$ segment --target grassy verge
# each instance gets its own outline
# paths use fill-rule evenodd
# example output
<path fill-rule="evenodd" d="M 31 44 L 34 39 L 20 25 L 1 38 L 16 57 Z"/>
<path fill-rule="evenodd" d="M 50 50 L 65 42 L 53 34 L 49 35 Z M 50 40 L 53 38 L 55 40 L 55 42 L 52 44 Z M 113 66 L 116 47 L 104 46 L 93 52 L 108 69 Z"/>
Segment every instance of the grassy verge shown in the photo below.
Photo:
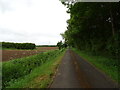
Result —
<path fill-rule="evenodd" d="M 105 73 L 115 81 L 119 83 L 120 83 L 120 79 L 119 81 L 118 76 L 120 76 L 120 73 L 117 72 L 120 72 L 118 68 L 119 68 L 118 61 L 119 60 L 114 60 L 110 58 L 108 58 L 101 56 L 96 56 L 92 55 L 90 52 L 80 51 L 76 50 L 78 49 L 73 49 L 74 51 L 82 57 L 93 65 L 98 68 Z"/>
<path fill-rule="evenodd" d="M 45 88 L 50 84 L 52 80 L 52 76 L 53 76 L 57 66 L 58 66 L 59 63 L 64 53 L 63 51 L 65 50 L 60 51 L 58 50 L 54 50 L 56 51 L 51 51 L 36 55 L 24 58 L 14 60 L 3 63 L 3 87 L 6 88 Z"/>
<path fill-rule="evenodd" d="M 56 58 L 50 61 L 51 62 L 47 62 L 47 63 L 42 65 L 41 67 L 37 68 L 36 69 L 33 74 L 36 73 L 38 73 L 38 75 L 35 79 L 34 77 L 33 80 L 30 80 L 32 81 L 28 83 L 25 87 L 32 88 L 47 88 L 48 86 L 52 81 L 53 77 L 55 74 L 57 68 L 64 54 L 63 52 L 62 54 L 61 54 Z"/>

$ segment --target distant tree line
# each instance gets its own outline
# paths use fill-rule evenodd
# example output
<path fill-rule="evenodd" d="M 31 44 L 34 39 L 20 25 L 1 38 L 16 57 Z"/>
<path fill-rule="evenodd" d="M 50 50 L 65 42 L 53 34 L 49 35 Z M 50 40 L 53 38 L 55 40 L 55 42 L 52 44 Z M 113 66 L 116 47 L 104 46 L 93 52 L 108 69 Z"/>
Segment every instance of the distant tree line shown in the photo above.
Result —
<path fill-rule="evenodd" d="M 68 20 L 67 21 L 68 25 L 67 29 L 62 35 L 69 46 L 75 47 L 76 48 L 80 50 L 89 51 L 95 54 L 100 54 L 116 57 L 114 58 L 118 58 L 118 56 L 120 56 L 120 18 L 120 2 L 96 2 L 92 3 L 84 2 L 71 2 L 67 0 L 65 1 L 67 2 L 61 2 L 68 7 L 67 13 L 71 14 L 70 15 L 70 19 Z"/>
<path fill-rule="evenodd" d="M 7 48 L 20 49 L 35 49 L 36 47 L 36 45 L 32 43 L 19 43 L 7 42 L 2 42 L 2 48 Z"/>
<path fill-rule="evenodd" d="M 56 47 L 56 45 L 36 45 L 36 47 Z"/>

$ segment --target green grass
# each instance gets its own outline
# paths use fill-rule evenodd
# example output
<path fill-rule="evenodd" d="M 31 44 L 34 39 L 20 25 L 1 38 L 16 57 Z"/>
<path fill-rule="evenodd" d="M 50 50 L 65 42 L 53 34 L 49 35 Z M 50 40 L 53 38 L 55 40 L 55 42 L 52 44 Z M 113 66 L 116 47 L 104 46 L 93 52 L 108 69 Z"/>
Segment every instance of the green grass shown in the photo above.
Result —
<path fill-rule="evenodd" d="M 119 81 L 118 76 L 120 76 L 120 73 L 117 73 L 120 72 L 118 69 L 120 66 L 119 64 L 118 66 L 118 60 L 114 60 L 114 59 L 101 56 L 96 56 L 92 55 L 92 53 L 91 52 L 79 51 L 76 49 L 72 49 L 77 53 L 81 56 L 81 57 L 89 62 L 96 67 L 101 71 L 105 73 L 115 81 L 119 83 L 120 83 L 120 79 Z"/>
<path fill-rule="evenodd" d="M 59 60 L 60 62 L 62 55 L 63 57 L 63 51 L 65 50 L 53 50 L 55 51 L 51 51 L 36 55 L 35 55 L 28 57 L 14 60 L 6 62 L 3 63 L 3 88 L 44 88 L 48 86 L 52 80 L 52 76 L 54 75 L 55 70 L 59 63 Z"/>

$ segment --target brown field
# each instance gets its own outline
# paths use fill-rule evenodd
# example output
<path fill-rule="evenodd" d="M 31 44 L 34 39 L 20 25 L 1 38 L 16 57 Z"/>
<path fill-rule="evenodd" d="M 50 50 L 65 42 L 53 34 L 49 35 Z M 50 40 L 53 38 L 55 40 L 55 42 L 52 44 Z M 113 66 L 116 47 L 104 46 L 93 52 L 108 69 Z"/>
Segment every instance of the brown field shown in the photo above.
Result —
<path fill-rule="evenodd" d="M 6 61 L 14 59 L 28 56 L 38 54 L 36 53 L 46 52 L 46 51 L 58 49 L 58 47 L 37 47 L 37 49 L 35 50 L 2 50 L 2 61 Z"/>

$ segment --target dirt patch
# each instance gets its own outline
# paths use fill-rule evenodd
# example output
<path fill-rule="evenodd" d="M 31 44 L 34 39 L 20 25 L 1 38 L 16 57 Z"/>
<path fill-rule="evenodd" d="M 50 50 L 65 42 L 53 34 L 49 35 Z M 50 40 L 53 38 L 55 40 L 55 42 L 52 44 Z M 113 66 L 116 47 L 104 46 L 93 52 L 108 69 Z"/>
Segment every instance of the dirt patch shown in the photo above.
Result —
<path fill-rule="evenodd" d="M 36 78 L 35 78 L 34 82 L 37 83 L 38 83 L 42 80 L 44 80 L 49 77 L 46 75 L 43 76 L 40 76 Z"/>
<path fill-rule="evenodd" d="M 57 47 L 37 47 L 37 50 L 43 51 L 54 50 L 59 48 Z"/>
<path fill-rule="evenodd" d="M 37 47 L 37 49 L 35 50 L 2 50 L 2 61 L 6 61 L 18 58 L 20 58 L 28 56 L 37 54 L 42 52 L 46 52 L 46 51 L 58 49 L 57 47 Z"/>

